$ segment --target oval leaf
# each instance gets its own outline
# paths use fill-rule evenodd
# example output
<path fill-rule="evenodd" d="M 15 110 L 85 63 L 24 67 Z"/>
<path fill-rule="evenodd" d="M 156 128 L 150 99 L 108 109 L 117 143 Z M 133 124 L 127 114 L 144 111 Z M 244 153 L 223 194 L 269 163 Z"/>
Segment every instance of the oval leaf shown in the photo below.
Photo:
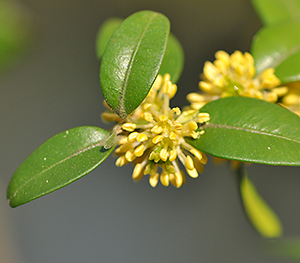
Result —
<path fill-rule="evenodd" d="M 242 164 L 238 171 L 240 191 L 241 197 L 245 212 L 252 225 L 257 230 L 259 234 L 266 238 L 274 238 L 282 236 L 282 228 L 280 220 L 276 214 L 271 208 L 258 193 L 255 186 L 247 176 L 246 172 Z"/>
<path fill-rule="evenodd" d="M 184 52 L 182 47 L 178 39 L 171 33 L 169 36 L 167 45 L 163 60 L 159 72 L 159 74 L 163 75 L 169 73 L 171 77 L 171 81 L 176 84 L 182 72 L 184 64 Z M 100 28 L 97 34 L 96 43 L 96 50 L 98 59 L 101 59 L 104 53 L 104 51 L 113 33 L 116 29 L 122 22 L 123 20 L 119 18 L 111 18 L 106 20 Z"/>
<path fill-rule="evenodd" d="M 172 34 L 169 35 L 168 43 L 167 45 L 165 54 L 159 72 L 159 74 L 163 75 L 167 73 L 169 73 L 171 77 L 171 81 L 175 83 L 177 82 L 182 72 L 184 64 L 184 52 L 182 47 L 178 39 Z"/>
<path fill-rule="evenodd" d="M 86 126 L 74 128 L 58 134 L 51 138 L 34 151 L 18 168 L 11 179 L 7 191 L 7 198 L 11 206 L 14 207 L 21 205 L 59 189 L 79 179 L 90 172 L 102 163 L 111 152 L 113 148 L 106 150 L 101 146 L 101 140 L 110 133 L 98 127 Z"/>
<path fill-rule="evenodd" d="M 101 59 L 104 53 L 104 51 L 113 33 L 120 24 L 122 23 L 123 19 L 119 18 L 111 18 L 107 20 L 101 26 L 98 31 L 96 39 L 96 50 L 97 58 L 100 59 Z"/>
<path fill-rule="evenodd" d="M 190 139 L 189 143 L 199 150 L 217 157 L 241 161 L 274 165 L 281 165 L 300 166 L 300 117 L 288 110 L 278 105 L 256 99 L 244 97 L 229 97 L 210 102 L 200 109 L 200 112 L 206 112 L 210 114 L 210 119 L 208 123 L 204 125 L 204 134 L 198 139 L 194 140 Z"/>
<path fill-rule="evenodd" d="M 300 80 L 300 24 L 286 24 L 277 26 L 264 28 L 258 31 L 253 40 L 251 48 L 251 52 L 255 60 L 257 72 L 260 73 L 267 68 L 271 67 L 275 68 L 277 77 L 284 83 L 294 82 Z"/>
<path fill-rule="evenodd" d="M 261 19 L 264 24 L 268 26 L 277 24 L 281 23 L 292 22 L 300 22 L 300 0 L 252 0 L 253 5 Z"/>
<path fill-rule="evenodd" d="M 150 11 L 141 11 L 124 20 L 120 26 L 114 32 L 106 48 L 102 59 L 100 71 L 100 82 L 104 98 L 108 104 L 121 118 L 125 119 L 127 115 L 137 108 L 147 95 L 158 73 L 165 52 L 170 26 L 169 21 L 164 15 Z"/>

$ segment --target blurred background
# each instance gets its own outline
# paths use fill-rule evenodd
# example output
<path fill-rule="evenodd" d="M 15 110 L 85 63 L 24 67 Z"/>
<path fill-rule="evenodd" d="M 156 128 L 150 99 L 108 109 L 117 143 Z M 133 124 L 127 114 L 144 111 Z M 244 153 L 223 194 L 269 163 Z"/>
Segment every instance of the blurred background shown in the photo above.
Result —
<path fill-rule="evenodd" d="M 170 19 L 172 31 L 180 41 L 185 51 L 185 68 L 178 84 L 179 92 L 173 100 L 173 106 L 183 106 L 188 103 L 183 98 L 190 92 L 198 90 L 199 76 L 206 60 L 213 60 L 215 51 L 222 49 L 230 53 L 237 49 L 248 52 L 252 37 L 262 25 L 248 0 L 209 1 L 201 0 L 167 0 L 163 1 L 111 0 L 88 1 L 60 0 L 21 0 L 17 2 L 8 1 L 17 5 L 17 10 L 24 12 L 33 28 L 29 48 L 18 61 L 0 73 L 0 113 L 1 127 L 0 147 L 1 151 L 0 180 L 0 263 L 107 262 L 198 262 L 206 263 L 217 262 L 227 263 L 236 262 L 293 262 L 267 254 L 264 249 L 264 242 L 252 228 L 242 210 L 236 181 L 226 165 L 215 166 L 210 159 L 205 171 L 198 179 L 187 179 L 187 183 L 180 189 L 159 185 L 154 189 L 149 185 L 147 176 L 136 184 L 130 179 L 133 167 L 129 164 L 121 169 L 114 166 L 115 159 L 112 155 L 98 168 L 88 175 L 65 188 L 15 209 L 9 207 L 6 200 L 6 188 L 14 171 L 28 155 L 47 139 L 64 130 L 83 125 L 96 125 L 107 129 L 110 127 L 101 123 L 100 115 L 104 108 L 102 102 L 103 98 L 99 85 L 99 65 L 95 53 L 95 39 L 97 31 L 102 22 L 111 17 L 126 17 L 139 10 L 148 9 L 163 13 Z M 299 189 L 300 181 L 299 168 L 273 167 L 252 164 L 248 169 L 249 175 L 262 195 L 281 218 L 287 237 L 300 236 Z"/>

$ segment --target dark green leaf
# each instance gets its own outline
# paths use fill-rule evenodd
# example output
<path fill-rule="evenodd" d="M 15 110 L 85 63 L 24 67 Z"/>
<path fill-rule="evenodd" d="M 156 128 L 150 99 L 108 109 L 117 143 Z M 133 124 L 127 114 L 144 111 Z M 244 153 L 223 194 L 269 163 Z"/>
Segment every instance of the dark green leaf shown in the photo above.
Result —
<path fill-rule="evenodd" d="M 238 177 L 241 198 L 243 204 L 244 210 L 249 220 L 258 233 L 262 236 L 266 238 L 274 238 L 282 236 L 282 228 L 280 220 L 276 214 L 260 195 L 256 189 L 255 185 L 251 181 L 248 177 L 246 172 L 244 163 L 240 163 L 240 167 L 236 170 Z"/>
<path fill-rule="evenodd" d="M 264 24 L 268 26 L 288 22 L 300 22 L 300 0 L 252 0 L 253 5 L 261 19 Z"/>
<path fill-rule="evenodd" d="M 123 20 L 124 19 L 118 18 L 110 18 L 103 23 L 99 29 L 96 39 L 96 51 L 98 59 L 101 59 L 104 53 L 104 51 L 113 33 Z"/>
<path fill-rule="evenodd" d="M 169 34 L 168 42 L 163 60 L 160 69 L 159 74 L 163 75 L 169 73 L 171 77 L 171 81 L 176 84 L 182 72 L 184 63 L 184 52 L 182 47 L 180 43 L 176 37 L 172 34 Z M 98 59 L 101 59 L 104 53 L 104 51 L 113 33 L 123 20 L 119 18 L 111 18 L 104 22 L 100 28 L 97 35 L 96 46 L 96 50 Z"/>
<path fill-rule="evenodd" d="M 132 15 L 123 21 L 121 25 L 115 30 L 105 50 L 102 60 L 100 71 L 100 83 L 104 97 L 110 107 L 123 119 L 134 110 L 137 108 L 147 95 L 158 73 L 165 52 L 170 26 L 169 21 L 164 15 L 151 11 L 142 11 Z"/>
<path fill-rule="evenodd" d="M 209 113 L 211 119 L 204 127 L 204 134 L 198 139 L 194 140 L 190 139 L 189 143 L 198 149 L 202 151 L 217 157 L 241 161 L 267 164 L 272 165 L 281 165 L 300 166 L 300 117 L 288 110 L 278 105 L 266 102 L 262 100 L 244 97 L 230 97 L 213 101 L 205 105 L 200 111 Z"/>
<path fill-rule="evenodd" d="M 7 192 L 7 198 L 11 206 L 15 207 L 23 204 L 45 195 L 63 187 L 79 179 L 90 172 L 102 163 L 107 157 L 113 149 L 105 150 L 101 145 L 101 140 L 110 133 L 98 127 L 86 126 L 74 128 L 58 134 L 48 140 L 37 149 L 18 167 L 10 181 Z"/>
<path fill-rule="evenodd" d="M 261 29 L 255 36 L 252 43 L 251 52 L 255 60 L 257 72 L 260 73 L 267 68 L 271 67 L 275 69 L 276 76 L 284 83 L 292 82 L 300 80 L 300 24 L 285 24 Z"/>
<path fill-rule="evenodd" d="M 169 73 L 171 77 L 171 81 L 175 83 L 177 82 L 182 72 L 184 64 L 184 53 L 181 45 L 177 38 L 172 34 L 170 34 L 169 37 L 167 46 L 164 58 L 160 69 L 159 74 L 164 75 L 165 73 Z"/>

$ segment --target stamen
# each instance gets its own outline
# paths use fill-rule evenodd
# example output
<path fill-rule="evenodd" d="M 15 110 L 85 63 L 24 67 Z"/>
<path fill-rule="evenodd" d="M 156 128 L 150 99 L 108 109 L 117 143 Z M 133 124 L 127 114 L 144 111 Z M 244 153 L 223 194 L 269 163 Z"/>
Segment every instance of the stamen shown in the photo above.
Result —
<path fill-rule="evenodd" d="M 128 137 L 128 141 L 130 142 L 134 142 L 139 134 L 138 132 L 133 132 L 129 134 Z"/>
<path fill-rule="evenodd" d="M 187 169 L 192 170 L 194 169 L 194 163 L 191 157 L 189 156 L 187 156 L 185 160 L 185 165 Z"/>
<path fill-rule="evenodd" d="M 166 162 L 169 155 L 169 153 L 166 148 L 166 147 L 162 149 L 161 150 L 159 154 L 162 161 Z"/>
<path fill-rule="evenodd" d="M 177 157 L 177 151 L 174 149 L 170 151 L 169 154 L 169 159 L 172 163 Z"/>
<path fill-rule="evenodd" d="M 142 142 L 148 140 L 148 138 L 146 134 L 141 133 L 139 134 L 138 134 L 137 138 L 136 138 L 138 142 Z"/>
<path fill-rule="evenodd" d="M 161 126 L 155 125 L 151 130 L 152 133 L 156 134 L 160 134 L 163 130 Z"/>
<path fill-rule="evenodd" d="M 138 178 L 141 173 L 143 168 L 141 163 L 137 163 L 135 166 L 134 170 L 132 174 L 132 178 L 134 179 Z"/>
<path fill-rule="evenodd" d="M 153 188 L 157 186 L 159 179 L 159 173 L 155 173 L 155 174 L 150 175 L 149 179 L 149 183 Z"/>
<path fill-rule="evenodd" d="M 158 144 L 160 142 L 164 139 L 164 136 L 162 135 L 158 135 L 156 136 L 152 139 L 152 143 L 154 144 Z"/>
<path fill-rule="evenodd" d="M 169 186 L 169 175 L 170 174 L 166 173 L 163 172 L 160 177 L 160 182 L 161 180 L 162 185 L 167 186 L 165 187 Z"/>
<path fill-rule="evenodd" d="M 122 125 L 122 129 L 130 132 L 134 131 L 136 127 L 136 124 L 134 123 L 125 123 Z"/>
<path fill-rule="evenodd" d="M 148 122 L 152 122 L 153 121 L 153 117 L 151 113 L 147 112 L 144 112 L 143 114 L 143 118 Z"/>
<path fill-rule="evenodd" d="M 144 154 L 145 148 L 144 144 L 140 144 L 142 145 L 137 146 L 134 151 L 135 156 L 140 157 Z"/>

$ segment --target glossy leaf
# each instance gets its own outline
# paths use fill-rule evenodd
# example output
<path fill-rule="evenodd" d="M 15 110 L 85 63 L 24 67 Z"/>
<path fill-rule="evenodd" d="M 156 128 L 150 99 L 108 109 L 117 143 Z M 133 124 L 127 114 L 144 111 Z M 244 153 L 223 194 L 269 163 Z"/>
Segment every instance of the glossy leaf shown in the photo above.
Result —
<path fill-rule="evenodd" d="M 15 207 L 23 204 L 45 195 L 63 187 L 79 179 L 90 172 L 102 163 L 107 157 L 113 149 L 105 150 L 101 145 L 101 140 L 105 138 L 110 133 L 100 128 L 88 126 L 74 128 L 60 133 L 51 138 L 34 151 L 17 169 L 12 177 L 7 190 L 7 198 L 11 206 Z"/>
<path fill-rule="evenodd" d="M 120 24 L 122 23 L 123 19 L 119 18 L 111 18 L 107 20 L 101 26 L 98 31 L 96 39 L 96 51 L 98 59 L 101 59 L 104 53 L 104 51 L 113 33 Z"/>
<path fill-rule="evenodd" d="M 169 73 L 171 77 L 171 82 L 176 83 L 177 82 L 182 72 L 184 64 L 184 52 L 182 47 L 178 39 L 172 34 L 170 34 L 169 37 L 164 58 L 160 69 L 159 74 L 164 75 L 165 73 Z"/>
<path fill-rule="evenodd" d="M 264 24 L 268 26 L 282 23 L 291 22 L 300 22 L 300 0 L 252 0 L 253 5 L 261 19 Z"/>
<path fill-rule="evenodd" d="M 102 59 L 100 71 L 100 83 L 104 97 L 109 106 L 123 119 L 140 105 L 148 93 L 157 75 L 162 62 L 166 47 L 170 27 L 169 20 L 162 14 L 151 11 L 141 11 L 132 15 L 123 21 L 121 25 L 115 30 L 106 48 Z"/>
<path fill-rule="evenodd" d="M 271 27 L 262 28 L 254 37 L 251 48 L 251 52 L 255 60 L 257 72 L 259 73 L 270 67 L 275 68 L 275 75 L 284 83 L 292 82 L 300 80 L 300 24 L 285 24 Z"/>
<path fill-rule="evenodd" d="M 244 97 L 229 97 L 210 102 L 200 109 L 200 112 L 206 112 L 210 114 L 210 121 L 204 125 L 204 134 L 195 140 L 191 139 L 188 142 L 196 148 L 204 152 L 220 158 L 273 165 L 281 165 L 300 166 L 300 117 L 288 110 L 278 105 L 266 102 L 262 100 Z"/>
<path fill-rule="evenodd" d="M 255 186 L 248 177 L 243 164 L 242 163 L 237 172 L 238 172 L 239 180 L 240 191 L 241 197 L 245 212 L 249 220 L 260 235 L 266 238 L 274 238 L 282 236 L 282 228 L 280 220 L 276 214 L 271 208 L 264 200 L 257 191 Z"/>
<path fill-rule="evenodd" d="M 171 77 L 171 81 L 176 84 L 182 72 L 184 64 L 184 52 L 182 47 L 178 39 L 171 33 L 169 36 L 167 45 L 165 53 L 159 72 L 159 74 L 163 75 L 169 73 Z M 113 33 L 123 20 L 119 18 L 111 18 L 104 22 L 100 28 L 97 35 L 96 46 L 96 50 L 98 59 L 102 58 L 104 51 Z"/>
<path fill-rule="evenodd" d="M 0 0 L 0 70 L 9 66 L 18 58 L 20 54 L 26 50 L 29 46 L 34 38 L 33 32 L 34 26 L 34 17 L 30 11 L 25 8 L 20 4 L 16 3 L 13 1 Z"/>

